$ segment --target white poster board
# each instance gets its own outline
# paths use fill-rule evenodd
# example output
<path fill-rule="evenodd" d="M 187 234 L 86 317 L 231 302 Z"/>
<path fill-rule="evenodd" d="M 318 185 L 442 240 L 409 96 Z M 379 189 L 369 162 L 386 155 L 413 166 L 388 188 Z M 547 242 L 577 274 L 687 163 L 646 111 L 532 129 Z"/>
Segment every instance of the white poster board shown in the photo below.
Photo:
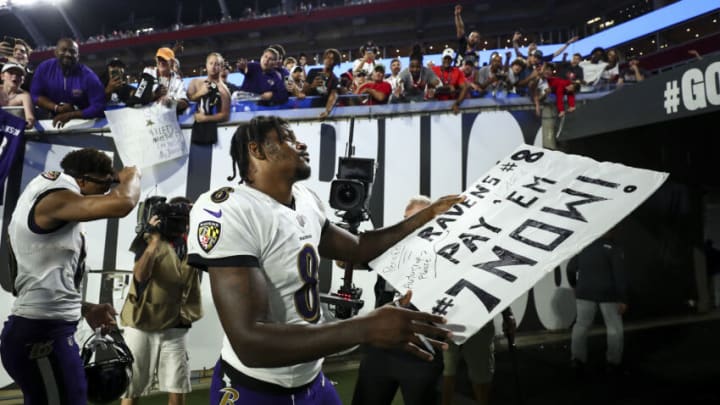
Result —
<path fill-rule="evenodd" d="M 137 166 L 141 168 L 146 168 L 164 162 L 188 155 L 189 151 L 189 134 L 183 134 L 177 119 L 175 105 L 167 107 L 160 103 L 155 103 L 148 106 L 137 108 L 126 107 L 105 112 L 120 158 L 125 166 Z"/>
<path fill-rule="evenodd" d="M 468 199 L 418 229 L 372 262 L 370 266 L 400 292 L 413 291 L 413 303 L 418 309 L 447 317 L 450 324 L 460 325 L 465 329 L 454 333 L 454 340 L 460 344 L 532 287 L 547 273 L 609 230 L 650 196 L 667 179 L 667 174 L 610 163 L 600 163 L 588 158 L 522 145 L 511 154 L 501 160 L 464 192 Z"/>

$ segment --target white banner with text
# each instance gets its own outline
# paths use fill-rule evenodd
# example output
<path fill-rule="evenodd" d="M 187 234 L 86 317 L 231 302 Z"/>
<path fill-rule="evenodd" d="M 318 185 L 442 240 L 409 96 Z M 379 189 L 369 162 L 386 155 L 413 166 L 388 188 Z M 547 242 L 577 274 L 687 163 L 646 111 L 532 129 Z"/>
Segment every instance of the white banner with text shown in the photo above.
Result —
<path fill-rule="evenodd" d="M 400 292 L 413 291 L 413 303 L 418 309 L 447 317 L 457 343 L 461 343 L 531 288 L 549 272 L 613 227 L 652 194 L 667 178 L 667 174 L 606 162 L 600 163 L 588 158 L 522 145 L 482 176 L 463 193 L 467 199 L 423 226 L 370 263 L 371 267 Z"/>

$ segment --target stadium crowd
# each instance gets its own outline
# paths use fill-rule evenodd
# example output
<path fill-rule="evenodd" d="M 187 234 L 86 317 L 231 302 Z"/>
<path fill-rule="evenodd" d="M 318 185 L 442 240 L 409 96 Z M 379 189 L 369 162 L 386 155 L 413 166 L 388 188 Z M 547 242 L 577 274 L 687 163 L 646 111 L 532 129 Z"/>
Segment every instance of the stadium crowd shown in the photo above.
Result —
<path fill-rule="evenodd" d="M 337 68 L 342 62 L 341 53 L 334 48 L 324 51 L 319 66 L 309 66 L 307 55 L 289 56 L 281 43 L 268 46 L 256 62 L 249 58 L 230 59 L 215 52 L 209 53 L 205 67 L 207 87 L 222 90 L 211 94 L 230 95 L 231 104 L 249 100 L 259 105 L 292 108 L 298 105 L 324 108 L 320 115 L 324 118 L 331 114 L 334 106 L 387 104 L 433 100 L 455 100 L 451 107 L 456 114 L 466 99 L 484 97 L 527 97 L 539 116 L 541 104 L 550 94 L 554 97 L 559 117 L 575 110 L 575 94 L 610 89 L 624 84 L 642 81 L 649 73 L 640 66 L 637 55 L 627 55 L 624 64 L 615 49 L 595 48 L 590 55 L 568 54 L 565 49 L 579 38 L 571 38 L 551 55 L 544 55 L 532 40 L 524 50 L 518 45 L 523 33 L 517 32 L 513 35 L 514 52 L 492 53 L 488 60 L 481 60 L 480 32 L 466 32 L 462 16 L 462 5 L 454 8 L 457 47 L 443 49 L 440 65 L 424 61 L 425 51 L 419 44 L 412 47 L 408 66 L 403 66 L 399 58 L 391 59 L 386 67 L 380 60 L 381 48 L 372 41 L 363 44 L 351 69 L 339 72 Z M 188 97 L 186 83 L 182 79 L 180 61 L 183 48 L 181 43 L 157 49 L 154 66 L 145 67 L 142 73 L 131 72 L 122 59 L 114 58 L 107 62 L 107 70 L 95 73 L 81 64 L 78 43 L 70 38 L 61 39 L 54 50 L 56 57 L 33 67 L 28 60 L 32 50 L 25 39 L 5 37 L 0 47 L 3 60 L 0 106 L 22 106 L 29 129 L 35 122 L 35 116 L 51 118 L 56 127 L 61 127 L 70 119 L 103 117 L 104 107 L 137 106 L 159 101 L 176 102 L 179 114 L 207 93 L 202 90 L 200 96 Z M 74 88 L 65 91 L 58 87 L 64 78 L 74 78 Z M 228 79 L 232 72 L 242 73 L 242 83 L 234 83 Z M 291 98 L 307 101 L 301 104 L 288 102 Z M 220 114 L 217 119 L 228 120 L 229 114 Z M 561 56 L 561 62 L 550 62 Z"/>

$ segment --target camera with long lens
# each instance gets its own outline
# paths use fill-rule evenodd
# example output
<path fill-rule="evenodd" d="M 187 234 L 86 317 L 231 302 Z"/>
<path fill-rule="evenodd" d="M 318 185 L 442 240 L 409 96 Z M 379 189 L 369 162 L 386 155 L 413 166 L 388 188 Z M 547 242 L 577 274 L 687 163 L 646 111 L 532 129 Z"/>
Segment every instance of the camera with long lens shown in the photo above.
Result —
<path fill-rule="evenodd" d="M 373 159 L 349 157 L 341 157 L 339 160 L 337 178 L 332 181 L 329 204 L 333 208 L 339 211 L 338 215 L 344 220 L 339 225 L 353 234 L 357 234 L 360 223 L 365 220 L 369 219 L 369 211 L 368 207 L 375 175 L 375 163 Z M 321 301 L 334 306 L 335 317 L 339 319 L 346 319 L 356 315 L 365 303 L 361 298 L 363 289 L 353 286 L 352 281 L 353 263 L 345 263 L 345 274 L 343 284 L 338 291 L 328 294 L 321 294 Z"/>
<path fill-rule="evenodd" d="M 176 238 L 186 233 L 189 222 L 189 216 L 190 208 L 188 204 L 182 203 L 166 203 L 166 197 L 157 196 L 153 196 L 140 203 L 138 209 L 137 224 L 135 230 L 137 234 L 156 232 L 168 239 Z M 160 222 L 156 227 L 148 223 L 153 216 L 157 216 Z"/>
<path fill-rule="evenodd" d="M 368 204 L 371 196 L 372 184 L 374 180 L 375 172 L 375 160 L 366 158 L 342 157 L 339 160 L 339 166 L 336 180 L 332 180 L 329 204 L 331 207 L 343 212 L 343 220 L 349 224 L 358 224 L 364 220 L 368 219 Z"/>

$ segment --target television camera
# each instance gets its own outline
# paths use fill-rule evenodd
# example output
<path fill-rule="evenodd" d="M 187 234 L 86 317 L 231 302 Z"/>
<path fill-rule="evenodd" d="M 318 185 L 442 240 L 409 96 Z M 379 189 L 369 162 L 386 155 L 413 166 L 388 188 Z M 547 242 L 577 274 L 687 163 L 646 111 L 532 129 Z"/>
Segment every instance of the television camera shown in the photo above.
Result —
<path fill-rule="evenodd" d="M 337 211 L 337 215 L 343 219 L 338 225 L 357 236 L 360 223 L 370 218 L 368 205 L 370 200 L 376 167 L 374 159 L 353 157 L 354 151 L 353 143 L 354 117 L 350 122 L 350 134 L 347 147 L 347 156 L 338 158 L 338 171 L 335 179 L 331 183 L 329 205 Z M 334 306 L 336 318 L 345 319 L 355 316 L 365 303 L 361 298 L 362 289 L 354 286 L 352 282 L 353 263 L 345 263 L 343 284 L 336 292 L 328 294 L 321 294 L 320 300 Z"/>

